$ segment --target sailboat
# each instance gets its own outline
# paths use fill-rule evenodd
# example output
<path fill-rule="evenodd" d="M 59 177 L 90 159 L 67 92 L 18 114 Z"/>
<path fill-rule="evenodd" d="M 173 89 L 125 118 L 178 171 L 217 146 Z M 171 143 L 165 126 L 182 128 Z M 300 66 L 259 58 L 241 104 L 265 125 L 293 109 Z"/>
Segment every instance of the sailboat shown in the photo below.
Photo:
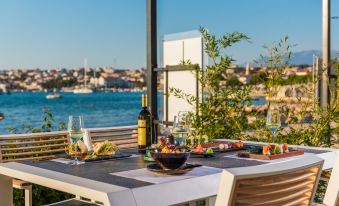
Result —
<path fill-rule="evenodd" d="M 93 90 L 89 88 L 87 88 L 87 83 L 86 79 L 87 75 L 87 59 L 85 59 L 84 62 L 84 87 L 82 88 L 73 90 L 73 93 L 76 94 L 86 94 L 93 93 Z"/>

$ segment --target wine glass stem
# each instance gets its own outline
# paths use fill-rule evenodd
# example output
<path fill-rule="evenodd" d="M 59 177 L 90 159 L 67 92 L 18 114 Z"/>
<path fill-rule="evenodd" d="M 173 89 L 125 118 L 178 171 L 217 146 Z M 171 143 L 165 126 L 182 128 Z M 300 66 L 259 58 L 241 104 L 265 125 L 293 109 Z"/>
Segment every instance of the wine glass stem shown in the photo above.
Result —
<path fill-rule="evenodd" d="M 78 159 L 77 155 L 78 155 L 77 145 L 76 144 L 75 150 L 75 154 L 74 165 L 77 165 L 78 163 Z"/>
<path fill-rule="evenodd" d="M 75 165 L 78 165 L 79 163 L 79 161 L 77 157 L 75 157 Z"/>

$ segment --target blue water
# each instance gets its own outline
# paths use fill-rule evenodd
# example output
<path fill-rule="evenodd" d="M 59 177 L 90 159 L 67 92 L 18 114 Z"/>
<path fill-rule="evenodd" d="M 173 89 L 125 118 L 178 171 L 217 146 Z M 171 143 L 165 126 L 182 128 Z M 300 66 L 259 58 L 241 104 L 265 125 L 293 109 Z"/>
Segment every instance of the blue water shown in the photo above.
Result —
<path fill-rule="evenodd" d="M 266 103 L 265 97 L 259 97 L 255 99 L 252 99 L 251 101 L 254 106 L 261 105 L 265 105 Z"/>
<path fill-rule="evenodd" d="M 4 121 L 0 121 L 0 134 L 4 134 L 8 133 L 8 128 L 12 127 L 17 128 L 24 124 L 33 126 L 34 127 L 41 127 L 42 123 L 43 114 L 42 110 L 45 108 L 52 110 L 56 123 L 63 122 L 67 123 L 69 115 L 83 115 L 84 117 L 85 127 L 101 127 L 133 125 L 137 123 L 137 116 L 141 109 L 141 93 L 130 92 L 118 93 L 106 93 L 80 94 L 76 95 L 72 93 L 61 93 L 65 96 L 60 99 L 48 100 L 45 98 L 48 93 L 33 93 L 26 92 L 22 93 L 13 93 L 10 95 L 0 95 L 0 112 L 4 113 L 5 117 Z"/>
<path fill-rule="evenodd" d="M 48 93 L 38 93 L 24 92 L 22 93 L 13 93 L 10 95 L 0 95 L 0 112 L 4 113 L 5 117 L 4 121 L 0 121 L 0 134 L 8 134 L 8 128 L 20 128 L 23 124 L 33 126 L 31 127 L 40 128 L 43 123 L 43 110 L 46 108 L 52 111 L 56 124 L 63 122 L 67 124 L 69 115 L 83 115 L 86 128 L 120 126 L 133 125 L 137 125 L 137 116 L 141 109 L 141 92 L 109 93 L 77 94 L 69 93 L 60 93 L 64 95 L 64 97 L 60 99 L 48 100 L 45 98 Z M 266 104 L 264 98 L 260 98 L 257 100 L 252 101 L 254 105 Z M 159 95 L 158 101 L 161 109 L 163 96 Z M 159 112 L 159 117 L 162 118 L 161 111 Z"/>

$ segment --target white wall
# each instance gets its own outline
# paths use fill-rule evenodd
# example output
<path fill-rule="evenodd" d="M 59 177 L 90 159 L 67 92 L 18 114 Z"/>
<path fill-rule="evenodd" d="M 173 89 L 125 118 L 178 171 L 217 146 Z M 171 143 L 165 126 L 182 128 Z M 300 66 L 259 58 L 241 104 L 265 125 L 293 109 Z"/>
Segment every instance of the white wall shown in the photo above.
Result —
<path fill-rule="evenodd" d="M 165 67 L 168 65 L 178 65 L 183 60 L 190 60 L 192 64 L 198 64 L 201 68 L 203 65 L 203 42 L 201 37 L 189 37 L 191 38 L 186 38 L 170 40 L 163 40 L 163 66 Z M 168 73 L 168 82 L 166 80 L 166 73 L 164 76 L 165 82 L 164 80 L 165 86 L 168 83 L 168 88 L 174 87 L 182 90 L 185 92 L 196 96 L 197 90 L 197 83 L 195 75 L 192 71 L 172 71 Z M 179 111 L 191 111 L 196 109 L 190 105 L 185 101 L 177 98 L 170 94 L 168 101 L 168 121 L 173 121 L 174 116 L 177 116 Z M 164 118 L 166 121 L 166 96 L 164 96 Z"/>

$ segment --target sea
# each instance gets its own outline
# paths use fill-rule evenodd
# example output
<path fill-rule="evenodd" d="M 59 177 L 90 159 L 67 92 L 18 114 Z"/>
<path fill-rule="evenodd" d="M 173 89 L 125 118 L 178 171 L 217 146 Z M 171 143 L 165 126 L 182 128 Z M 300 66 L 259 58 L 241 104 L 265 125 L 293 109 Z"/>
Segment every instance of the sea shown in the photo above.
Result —
<path fill-rule="evenodd" d="M 112 92 L 108 93 L 102 92 L 98 93 L 86 94 L 60 93 L 64 98 L 47 100 L 46 97 L 48 93 L 42 92 L 13 92 L 10 94 L 6 94 L 0 95 L 0 113 L 5 114 L 5 119 L 0 122 L 0 134 L 7 134 L 10 132 L 10 128 L 16 128 L 20 132 L 23 125 L 27 125 L 36 128 L 41 128 L 43 121 L 43 111 L 47 109 L 52 112 L 55 124 L 53 130 L 57 130 L 59 124 L 64 123 L 67 125 L 69 115 L 82 115 L 84 119 L 85 128 L 137 125 L 138 114 L 141 109 L 141 92 Z M 162 101 L 163 97 L 160 93 L 158 96 L 159 108 L 159 116 L 161 119 L 162 113 Z M 264 99 L 260 98 L 253 101 L 255 105 L 264 104 Z"/>
<path fill-rule="evenodd" d="M 0 95 L 0 112 L 5 115 L 5 119 L 0 122 L 0 134 L 6 134 L 9 132 L 9 128 L 15 128 L 20 129 L 24 125 L 28 125 L 39 129 L 43 123 L 43 111 L 47 109 L 52 112 L 55 123 L 55 130 L 59 124 L 63 122 L 67 125 L 69 115 L 82 115 L 84 119 L 85 128 L 102 127 L 123 126 L 136 124 L 138 115 L 141 109 L 141 92 L 130 92 L 100 93 L 84 94 L 62 93 L 63 98 L 57 99 L 45 99 L 48 93 L 40 92 L 14 92 L 9 95 Z"/>

